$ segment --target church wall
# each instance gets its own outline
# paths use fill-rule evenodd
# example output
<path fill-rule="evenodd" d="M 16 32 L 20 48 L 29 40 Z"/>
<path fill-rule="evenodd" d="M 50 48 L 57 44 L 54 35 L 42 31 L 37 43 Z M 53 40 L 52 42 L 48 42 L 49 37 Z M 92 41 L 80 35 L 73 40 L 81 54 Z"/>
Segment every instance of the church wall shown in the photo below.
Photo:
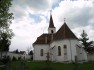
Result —
<path fill-rule="evenodd" d="M 57 54 L 56 50 L 57 52 L 57 48 L 56 45 L 57 47 L 56 42 L 54 42 L 50 44 L 50 48 L 52 48 L 54 49 L 51 49 L 51 53 L 52 53 L 51 57 L 51 61 L 57 61 L 57 56 L 56 58 Z"/>
<path fill-rule="evenodd" d="M 88 62 L 89 61 L 94 61 L 94 53 L 91 54 L 87 53 Z"/>
<path fill-rule="evenodd" d="M 88 60 L 87 53 L 82 47 L 83 59 L 86 63 Z"/>
<path fill-rule="evenodd" d="M 34 45 L 34 57 L 33 55 L 35 61 L 36 60 L 41 60 L 39 61 L 43 60 L 47 60 L 47 56 L 46 58 L 49 47 L 49 45 L 42 45 L 36 44 L 38 45 Z M 40 50 L 43 49 L 43 56 L 40 55 Z"/>
<path fill-rule="evenodd" d="M 82 62 L 83 61 L 87 61 L 87 54 L 85 50 L 84 49 L 84 48 L 76 46 L 78 47 L 76 47 L 77 53 L 78 61 Z"/>
<path fill-rule="evenodd" d="M 77 54 L 76 45 L 80 43 L 79 42 L 78 40 L 69 40 L 71 41 L 70 44 L 70 46 L 71 44 L 70 49 L 72 53 L 71 54 L 72 56 L 71 61 L 74 62 L 75 60 L 75 56 L 77 56 Z"/>
<path fill-rule="evenodd" d="M 87 52 L 83 49 L 82 48 L 83 52 L 83 57 L 86 62 L 88 61 L 88 59 Z"/>
<path fill-rule="evenodd" d="M 76 44 L 79 42 L 76 40 L 72 40 L 64 39 L 66 40 L 61 40 L 55 41 L 50 45 L 51 47 L 55 46 L 53 52 L 54 50 L 53 57 L 54 55 L 53 59 L 55 61 L 61 62 L 68 61 L 70 62 L 75 60 L 75 56 L 77 55 L 76 52 Z M 64 45 L 68 46 L 67 47 L 67 59 L 64 59 Z M 61 48 L 61 56 L 58 56 L 58 46 L 62 47 Z M 55 53 L 56 54 L 54 54 L 54 53 Z"/>

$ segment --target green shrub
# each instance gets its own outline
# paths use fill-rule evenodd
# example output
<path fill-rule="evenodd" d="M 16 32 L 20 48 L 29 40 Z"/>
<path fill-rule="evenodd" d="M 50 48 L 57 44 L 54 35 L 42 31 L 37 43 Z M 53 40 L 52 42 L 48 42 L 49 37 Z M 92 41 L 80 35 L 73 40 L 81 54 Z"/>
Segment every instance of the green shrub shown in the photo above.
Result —
<path fill-rule="evenodd" d="M 13 56 L 12 61 L 16 61 L 17 60 L 15 56 Z"/>

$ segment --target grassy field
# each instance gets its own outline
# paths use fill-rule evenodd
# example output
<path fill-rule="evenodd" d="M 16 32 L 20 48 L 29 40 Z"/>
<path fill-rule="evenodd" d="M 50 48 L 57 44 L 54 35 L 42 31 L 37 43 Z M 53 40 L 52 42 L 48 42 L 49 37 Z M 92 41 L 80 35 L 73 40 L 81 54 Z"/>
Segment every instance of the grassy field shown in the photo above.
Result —
<path fill-rule="evenodd" d="M 75 70 L 75 65 L 74 64 L 70 64 L 56 63 L 49 63 L 49 65 L 45 62 L 25 62 L 25 64 L 28 68 L 28 70 Z M 79 64 L 79 69 L 77 70 L 94 70 L 94 63 L 87 63 L 83 64 Z M 11 66 L 13 70 L 16 70 L 18 66 L 19 67 L 21 64 L 21 62 L 19 61 L 13 61 L 15 62 L 11 62 Z"/>
<path fill-rule="evenodd" d="M 63 70 L 61 69 L 68 70 L 73 70 L 74 69 L 74 65 L 73 64 L 69 64 L 55 63 L 49 63 L 49 65 L 45 62 L 25 62 L 25 64 L 28 68 L 29 70 Z M 17 67 L 21 65 L 21 62 L 17 61 L 16 62 L 12 62 L 11 65 L 13 68 L 13 70 L 16 70 L 16 66 Z M 49 68 L 50 69 L 48 69 L 48 68 Z"/>

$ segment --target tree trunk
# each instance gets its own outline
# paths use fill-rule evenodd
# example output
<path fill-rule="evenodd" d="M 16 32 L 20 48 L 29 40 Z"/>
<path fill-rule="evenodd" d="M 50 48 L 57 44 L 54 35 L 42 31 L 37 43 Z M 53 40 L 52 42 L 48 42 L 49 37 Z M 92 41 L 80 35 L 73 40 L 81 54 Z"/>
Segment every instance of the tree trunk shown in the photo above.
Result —
<path fill-rule="evenodd" d="M 0 57 L 2 60 L 2 52 L 1 50 Z"/>

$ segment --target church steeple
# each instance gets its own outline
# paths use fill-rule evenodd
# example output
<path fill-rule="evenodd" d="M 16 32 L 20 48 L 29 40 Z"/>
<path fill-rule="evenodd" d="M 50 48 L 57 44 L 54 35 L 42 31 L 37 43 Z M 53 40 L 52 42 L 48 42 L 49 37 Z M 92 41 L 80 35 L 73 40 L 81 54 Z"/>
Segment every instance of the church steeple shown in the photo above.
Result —
<path fill-rule="evenodd" d="M 49 27 L 48 28 L 48 33 L 51 33 L 52 34 L 56 32 L 56 29 L 54 25 L 52 15 L 50 15 Z"/>
<path fill-rule="evenodd" d="M 52 15 L 50 15 L 50 17 L 49 28 L 55 28 L 54 25 Z"/>

